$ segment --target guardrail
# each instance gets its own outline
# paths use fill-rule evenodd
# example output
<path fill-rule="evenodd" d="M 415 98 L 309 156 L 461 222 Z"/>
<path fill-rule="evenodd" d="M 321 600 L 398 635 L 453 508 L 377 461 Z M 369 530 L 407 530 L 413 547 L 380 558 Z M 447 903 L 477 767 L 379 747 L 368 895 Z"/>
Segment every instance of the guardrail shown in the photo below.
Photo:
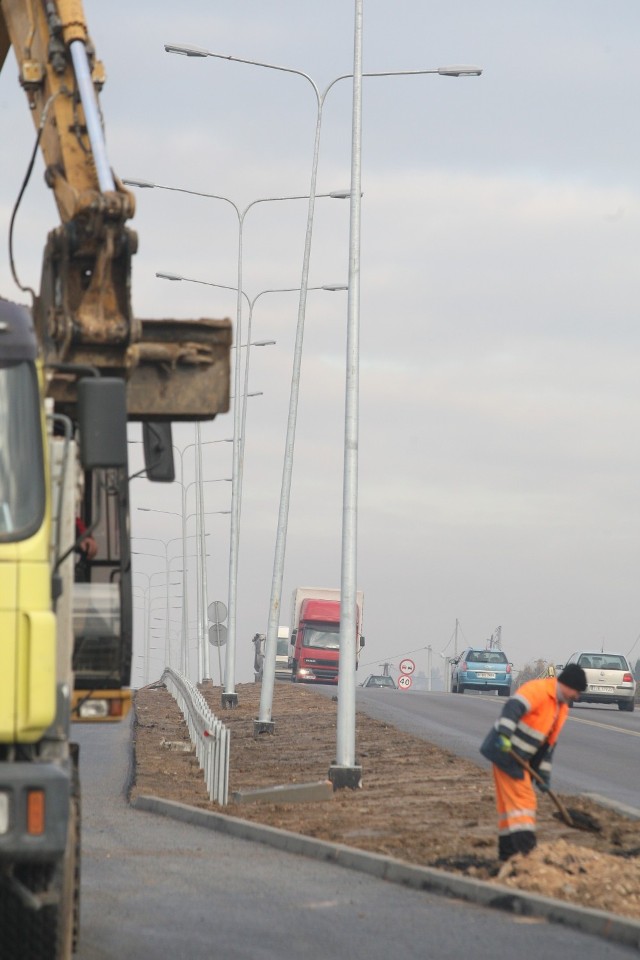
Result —
<path fill-rule="evenodd" d="M 204 770 L 204 776 L 210 799 L 224 806 L 228 803 L 230 732 L 211 710 L 202 694 L 187 678 L 170 668 L 165 668 L 161 680 L 178 704 L 185 718 L 200 767 Z"/>

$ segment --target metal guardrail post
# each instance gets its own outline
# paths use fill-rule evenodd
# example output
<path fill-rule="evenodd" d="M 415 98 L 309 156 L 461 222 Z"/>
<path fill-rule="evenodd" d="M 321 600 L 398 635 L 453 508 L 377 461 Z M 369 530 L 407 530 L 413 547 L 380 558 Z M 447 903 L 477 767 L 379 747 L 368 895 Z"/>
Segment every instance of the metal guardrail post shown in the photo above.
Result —
<path fill-rule="evenodd" d="M 185 719 L 198 762 L 204 773 L 205 782 L 210 800 L 227 806 L 228 798 L 230 743 L 230 732 L 211 710 L 201 692 L 194 686 L 190 680 L 171 668 L 165 668 L 161 680 L 176 701 Z"/>

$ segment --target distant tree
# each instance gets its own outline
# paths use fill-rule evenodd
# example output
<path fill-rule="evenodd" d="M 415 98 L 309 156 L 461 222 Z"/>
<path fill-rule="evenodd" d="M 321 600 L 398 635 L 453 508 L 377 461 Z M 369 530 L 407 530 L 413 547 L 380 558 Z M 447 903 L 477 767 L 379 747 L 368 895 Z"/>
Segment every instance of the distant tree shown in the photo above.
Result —
<path fill-rule="evenodd" d="M 517 676 L 515 682 L 515 690 L 524 683 L 534 679 L 552 675 L 553 665 L 542 659 L 528 662 L 520 671 Z"/>

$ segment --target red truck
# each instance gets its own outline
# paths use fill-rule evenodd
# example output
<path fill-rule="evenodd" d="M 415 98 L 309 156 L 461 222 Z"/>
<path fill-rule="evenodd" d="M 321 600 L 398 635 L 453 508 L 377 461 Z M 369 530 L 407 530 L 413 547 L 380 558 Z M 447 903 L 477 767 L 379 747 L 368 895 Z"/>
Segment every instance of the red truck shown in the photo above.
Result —
<path fill-rule="evenodd" d="M 339 668 L 340 589 L 318 588 L 295 588 L 292 596 L 290 650 L 291 679 L 295 682 L 320 682 L 337 684 Z M 356 595 L 356 670 L 359 653 L 365 642 L 361 633 L 363 612 L 363 593 L 359 590 Z"/>

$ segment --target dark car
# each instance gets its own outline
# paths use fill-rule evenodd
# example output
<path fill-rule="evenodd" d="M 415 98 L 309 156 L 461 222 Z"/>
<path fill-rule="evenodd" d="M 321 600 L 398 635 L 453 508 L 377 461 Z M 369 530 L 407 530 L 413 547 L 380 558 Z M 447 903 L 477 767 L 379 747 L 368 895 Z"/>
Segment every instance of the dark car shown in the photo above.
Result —
<path fill-rule="evenodd" d="M 370 675 L 362 682 L 361 687 L 372 687 L 390 689 L 397 689 L 395 682 L 391 676 L 385 675 Z"/>
<path fill-rule="evenodd" d="M 512 666 L 504 652 L 500 650 L 466 648 L 457 659 L 451 661 L 451 692 L 463 694 L 465 690 L 497 691 L 500 696 L 510 697 L 512 677 Z"/>

